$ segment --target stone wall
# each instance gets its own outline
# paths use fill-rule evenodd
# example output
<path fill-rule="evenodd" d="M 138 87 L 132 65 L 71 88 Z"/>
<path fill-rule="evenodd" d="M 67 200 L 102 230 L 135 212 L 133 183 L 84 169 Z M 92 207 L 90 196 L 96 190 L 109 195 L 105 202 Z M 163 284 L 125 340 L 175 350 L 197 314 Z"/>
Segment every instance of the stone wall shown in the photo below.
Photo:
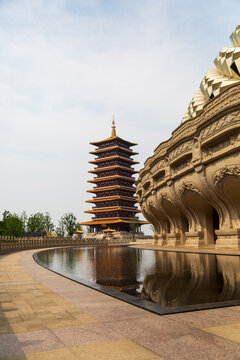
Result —
<path fill-rule="evenodd" d="M 34 237 L 30 238 L 29 237 L 21 238 L 8 237 L 0 236 L 0 255 L 16 251 L 31 249 L 35 249 L 55 247 L 70 246 L 100 245 L 117 244 L 126 243 L 125 239 L 100 239 L 102 240 L 96 239 L 84 239 L 86 238 L 78 239 L 73 239 L 70 237 L 62 238 L 64 237 L 42 238 L 38 238 Z"/>

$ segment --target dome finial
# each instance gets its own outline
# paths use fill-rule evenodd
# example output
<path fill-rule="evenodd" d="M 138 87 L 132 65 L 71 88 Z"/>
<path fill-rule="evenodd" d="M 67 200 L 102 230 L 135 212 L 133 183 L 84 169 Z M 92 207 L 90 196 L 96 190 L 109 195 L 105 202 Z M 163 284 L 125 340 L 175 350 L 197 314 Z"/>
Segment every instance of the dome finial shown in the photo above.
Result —
<path fill-rule="evenodd" d="M 116 137 L 116 130 L 114 117 L 113 115 L 112 126 L 112 133 L 111 137 Z"/>

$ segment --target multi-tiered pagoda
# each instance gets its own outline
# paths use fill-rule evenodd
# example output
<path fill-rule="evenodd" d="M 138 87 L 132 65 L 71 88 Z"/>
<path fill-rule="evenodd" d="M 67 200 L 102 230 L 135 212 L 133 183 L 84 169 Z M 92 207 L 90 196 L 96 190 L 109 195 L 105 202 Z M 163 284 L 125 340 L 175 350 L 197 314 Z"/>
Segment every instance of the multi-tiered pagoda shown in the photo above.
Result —
<path fill-rule="evenodd" d="M 87 191 L 96 195 L 92 199 L 85 202 L 96 205 L 90 210 L 85 211 L 84 213 L 95 214 L 91 221 L 81 223 L 81 225 L 86 225 L 94 228 L 94 232 L 100 232 L 108 227 L 117 231 L 129 231 L 131 222 L 140 225 L 147 222 L 139 220 L 135 214 L 140 212 L 135 205 L 137 202 L 135 195 L 135 180 L 133 175 L 137 173 L 131 166 L 138 163 L 130 157 L 139 153 L 132 151 L 131 147 L 138 144 L 124 140 L 116 135 L 115 123 L 113 119 L 111 137 L 101 141 L 89 143 L 96 146 L 96 150 L 89 153 L 96 156 L 95 160 L 88 162 L 97 166 L 88 172 L 96 175 L 96 177 L 88 182 L 92 183 L 96 186 L 91 190 Z"/>

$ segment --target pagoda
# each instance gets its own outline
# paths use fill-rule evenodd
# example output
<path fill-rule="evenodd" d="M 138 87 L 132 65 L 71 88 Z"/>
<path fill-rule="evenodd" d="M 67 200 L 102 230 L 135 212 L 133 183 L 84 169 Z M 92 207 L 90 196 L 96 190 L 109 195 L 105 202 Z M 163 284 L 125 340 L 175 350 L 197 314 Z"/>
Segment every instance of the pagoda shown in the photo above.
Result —
<path fill-rule="evenodd" d="M 97 176 L 87 182 L 92 183 L 96 186 L 88 192 L 96 195 L 92 199 L 85 202 L 96 205 L 92 209 L 84 212 L 95 215 L 91 221 L 83 222 L 79 225 L 86 225 L 91 227 L 94 232 L 100 232 L 109 227 L 117 232 L 130 231 L 130 224 L 132 223 L 141 225 L 147 222 L 139 220 L 136 214 L 140 212 L 135 205 L 137 202 L 135 195 L 135 178 L 132 176 L 138 172 L 131 167 L 139 162 L 133 160 L 132 156 L 138 154 L 129 148 L 138 144 L 124 140 L 116 135 L 116 129 L 114 119 L 112 125 L 112 132 L 110 137 L 104 140 L 96 142 L 91 142 L 90 144 L 97 147 L 95 151 L 91 151 L 90 154 L 95 155 L 96 159 L 88 162 L 97 166 L 88 172 Z"/>

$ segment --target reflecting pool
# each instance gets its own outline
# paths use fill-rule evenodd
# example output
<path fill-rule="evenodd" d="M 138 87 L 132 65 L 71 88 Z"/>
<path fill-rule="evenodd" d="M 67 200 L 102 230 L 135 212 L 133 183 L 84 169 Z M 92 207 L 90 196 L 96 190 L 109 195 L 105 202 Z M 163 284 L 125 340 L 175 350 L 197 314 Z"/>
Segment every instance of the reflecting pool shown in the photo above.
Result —
<path fill-rule="evenodd" d="M 136 298 L 153 302 L 165 308 L 172 308 L 213 303 L 224 303 L 229 301 L 240 300 L 240 256 L 215 255 L 157 251 L 132 248 L 125 246 L 95 246 L 97 247 L 73 248 L 58 248 L 39 252 L 37 256 L 41 264 L 54 271 L 83 283 L 98 284 L 132 296 Z"/>

